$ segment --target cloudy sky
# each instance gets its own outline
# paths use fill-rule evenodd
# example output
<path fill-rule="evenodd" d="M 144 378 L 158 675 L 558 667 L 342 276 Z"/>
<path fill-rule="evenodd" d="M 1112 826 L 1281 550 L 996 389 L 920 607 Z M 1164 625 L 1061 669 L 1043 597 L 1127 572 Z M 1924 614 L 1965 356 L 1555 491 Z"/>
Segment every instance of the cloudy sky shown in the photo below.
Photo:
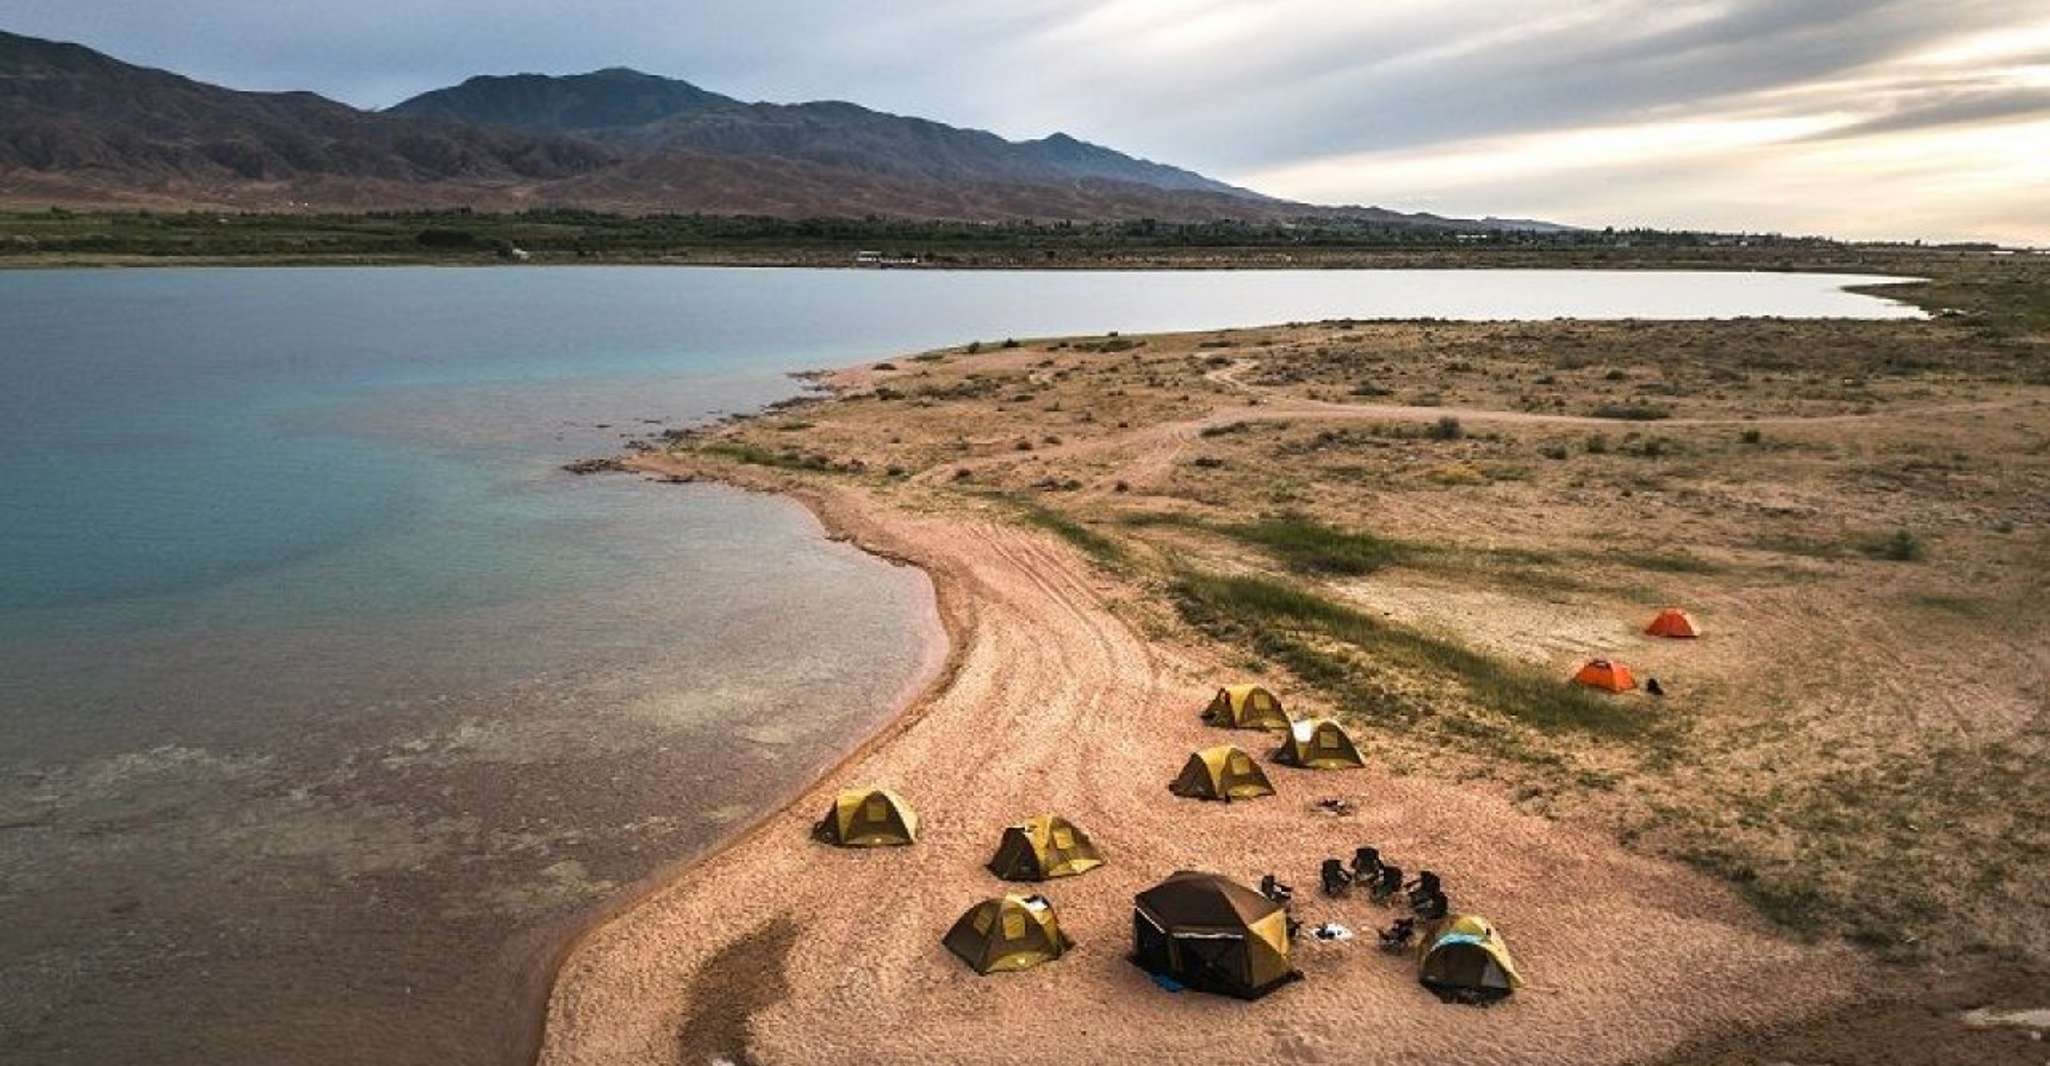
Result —
<path fill-rule="evenodd" d="M 477 73 L 573 72 L 624 64 L 752 100 L 840 99 L 1028 138 L 1057 130 L 1292 198 L 1469 215 L 1531 216 L 1575 223 L 1818 232 L 1847 237 L 1975 238 L 2050 244 L 2050 2 L 2040 0 L 1119 0 L 889 1 L 469 0 L 4 0 L 0 29 L 79 41 L 124 58 L 244 89 L 306 88 L 371 108 Z"/>

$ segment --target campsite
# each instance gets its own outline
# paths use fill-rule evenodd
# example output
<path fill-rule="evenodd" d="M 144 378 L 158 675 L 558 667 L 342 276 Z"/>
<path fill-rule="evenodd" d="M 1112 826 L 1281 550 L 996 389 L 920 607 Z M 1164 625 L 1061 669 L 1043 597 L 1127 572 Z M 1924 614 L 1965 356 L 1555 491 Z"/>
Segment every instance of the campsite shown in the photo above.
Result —
<path fill-rule="evenodd" d="M 1292 915 L 1293 891 L 1270 872 L 1256 891 L 1217 874 L 1181 869 L 1133 898 L 1131 961 L 1167 991 L 1194 990 L 1254 1000 L 1304 975 L 1290 961 L 1302 924 Z M 1322 890 L 1327 897 L 1348 897 L 1356 879 L 1377 904 L 1408 904 L 1412 917 L 1398 918 L 1378 938 L 1384 952 L 1415 955 L 1418 981 L 1448 1002 L 1487 1003 L 1508 996 L 1522 981 L 1499 935 L 1484 917 L 1450 913 L 1439 874 L 1423 869 L 1411 883 L 1370 844 L 1356 848 L 1350 868 L 1331 857 L 1322 862 Z M 1030 969 L 1059 959 L 1076 945 L 1061 929 L 1053 902 L 1042 895 L 1005 895 L 976 902 L 950 927 L 941 943 L 979 975 Z M 1365 763 L 1350 735 L 1333 719 L 1290 720 L 1275 694 L 1260 685 L 1222 686 L 1200 717 L 1212 727 L 1242 729 L 1280 726 L 1282 746 L 1273 753 L 1275 763 L 1306 769 L 1359 768 Z M 1037 881 L 1076 876 L 1105 865 L 1102 853 L 1080 827 L 1059 815 L 1041 814 L 1005 828 L 987 870 L 1003 880 Z M 818 842 L 846 849 L 916 844 L 918 815 L 893 788 L 858 787 L 839 791 L 811 834 Z M 1181 797 L 1227 802 L 1275 795 L 1273 786 L 1245 752 L 1232 745 L 1216 745 L 1192 754 L 1169 790 Z M 1327 933 L 1343 927 L 1327 922 L 1317 931 L 1320 939 L 1351 939 Z"/>
<path fill-rule="evenodd" d="M 1049 0 L 973 3 L 32 0 L 0 11 L 0 925 L 0 1066 L 1959 1066 L 2050 1066 L 2050 6 L 2030 0 L 1402 3 Z"/>
<path fill-rule="evenodd" d="M 910 1019 L 905 1061 L 946 1061 L 1047 1009 L 1077 1020 L 1072 1053 L 1109 1056 L 1137 1026 L 1160 1061 L 1194 1061 L 1253 1021 L 1258 1056 L 1346 1062 L 1345 1017 L 1377 1017 L 1376 1051 L 1391 1060 L 1468 1052 L 1510 1061 L 1713 1061 L 1828 1018 L 1835 1046 L 1893 1046 L 1902 1027 L 1932 1025 L 2001 1061 L 2022 1034 L 1957 1021 L 1976 1006 L 2024 1007 L 2030 963 L 1989 943 L 2034 951 L 2044 927 L 2005 920 L 2045 899 L 2040 818 L 1999 796 L 2045 794 L 2027 679 L 2043 676 L 2040 536 L 2025 532 L 2050 494 L 2043 387 L 2020 380 L 2011 350 L 1935 319 L 1922 323 L 1534 324 L 1323 323 L 1194 334 L 1037 339 L 957 346 L 834 374 L 813 401 L 680 437 L 631 464 L 796 494 L 842 536 L 932 574 L 954 650 L 943 684 L 821 788 L 891 784 L 920 812 L 915 846 L 847 851 L 819 846 L 788 819 L 816 819 L 811 798 L 590 939 L 571 961 L 552 1017 L 550 1062 L 662 1061 L 678 1024 L 780 1060 L 838 1061 L 854 1031 L 783 1020 L 836 996 L 879 998 Z M 1182 870 L 1220 875 L 1255 900 L 1264 874 L 1294 887 L 1287 983 L 1232 962 L 1255 1015 L 1167 989 L 1139 966 L 1133 902 Z M 1417 956 L 1376 950 L 1404 904 L 1324 892 L 1319 864 L 1365 846 L 1444 879 L 1446 924 L 1417 918 L 1413 945 L 1451 936 L 1435 967 L 1519 988 L 1469 1021 L 1419 980 Z M 1073 948 L 1022 970 L 980 975 L 940 943 L 971 906 L 1021 892 L 1046 898 Z M 1103 864 L 1081 875 L 1020 884 L 987 869 L 1006 829 L 1048 810 L 1086 830 Z M 1640 422 L 1587 413 L 1572 396 L 1620 380 L 1667 390 L 1667 417 Z M 683 950 L 678 932 L 717 901 L 773 897 L 732 918 L 743 934 Z M 852 882 L 886 894 L 882 911 L 843 916 L 826 903 Z M 1851 376 L 1905 350 L 1952 355 L 1915 371 Z M 1321 720 L 1333 721 L 1358 757 L 1317 764 Z M 1729 370 L 1716 353 L 1731 345 L 1796 361 Z M 625 990 L 677 988 L 682 1015 Z M 1686 996 L 1639 996 L 1679 972 Z M 781 958 L 768 984 L 747 976 L 763 957 Z M 1619 1001 L 1631 1003 L 1629 1026 L 1600 1023 Z"/>

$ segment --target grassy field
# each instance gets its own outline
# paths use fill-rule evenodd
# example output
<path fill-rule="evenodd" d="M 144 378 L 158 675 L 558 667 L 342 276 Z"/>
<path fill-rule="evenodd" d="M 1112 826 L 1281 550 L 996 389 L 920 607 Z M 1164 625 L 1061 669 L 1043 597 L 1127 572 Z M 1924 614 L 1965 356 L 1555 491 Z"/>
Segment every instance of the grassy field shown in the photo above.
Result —
<path fill-rule="evenodd" d="M 841 375 L 821 400 L 693 435 L 675 446 L 713 471 L 730 461 L 773 467 L 794 478 L 855 479 L 908 506 L 973 508 L 1049 530 L 1097 561 L 1146 633 L 1211 649 L 1244 674 L 1352 723 L 1384 769 L 1458 779 L 1727 878 L 1792 933 L 1844 937 L 1900 959 L 2050 955 L 2050 606 L 2050 264 L 2025 257 L 1937 255 L 1916 261 L 1926 281 L 1886 290 L 1933 311 L 1928 321 L 1316 323 L 1175 336 L 1077 338 L 952 347 Z M 1666 698 L 1600 695 L 1566 684 L 1574 665 L 1595 654 L 1619 658 L 1667 685 Z M 1700 642 L 1655 641 L 1638 633 L 1657 606 L 1686 604 L 1709 630 Z"/>

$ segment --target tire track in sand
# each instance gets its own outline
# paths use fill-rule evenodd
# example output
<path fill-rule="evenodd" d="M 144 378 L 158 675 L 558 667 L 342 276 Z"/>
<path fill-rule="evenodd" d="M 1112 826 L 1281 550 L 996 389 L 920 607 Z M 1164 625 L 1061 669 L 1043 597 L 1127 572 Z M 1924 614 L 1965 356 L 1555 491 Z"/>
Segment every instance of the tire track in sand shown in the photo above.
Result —
<path fill-rule="evenodd" d="M 1517 813 L 1486 789 L 1367 771 L 1322 774 L 1271 767 L 1280 797 L 1227 805 L 1173 799 L 1164 788 L 1190 749 L 1230 739 L 1265 760 L 1268 736 L 1207 730 L 1195 717 L 1220 673 L 1197 652 L 1151 644 L 1109 609 L 1087 562 L 1044 534 L 979 519 L 901 513 L 856 489 L 833 488 L 811 502 L 833 528 L 856 527 L 869 547 L 915 562 L 933 575 L 954 646 L 954 670 L 893 731 L 756 828 L 587 933 L 567 957 L 552 996 L 541 1062 L 556 1066 L 689 1063 L 1044 1063 L 1049 1033 L 1060 1061 L 1212 1062 L 1220 1045 L 1249 1060 L 1357 1062 L 1366 1046 L 1384 1060 L 1600 1064 L 1655 1056 L 1690 1035 L 1827 1008 L 1854 996 L 1859 967 L 1845 948 L 1800 946 L 1774 936 L 1726 887 L 1682 867 L 1626 853 L 1611 840 Z M 1497 920 L 1533 980 L 1524 994 L 1480 1016 L 1442 1005 L 1415 984 L 1407 964 L 1361 943 L 1299 946 L 1306 980 L 1253 1005 L 1160 991 L 1126 961 L 1131 895 L 1179 866 L 1209 868 L 1250 882 L 1269 869 L 1298 884 L 1304 920 L 1336 919 L 1363 930 L 1388 918 L 1363 902 L 1312 899 L 1316 860 L 1371 841 L 1405 864 L 1440 870 L 1456 900 Z M 1025 973 L 978 978 L 938 946 L 939 937 L 973 901 L 1004 890 L 1048 893 L 1079 948 L 1070 957 Z M 1037 886 L 1003 886 L 982 869 L 1002 826 L 1044 808 L 1074 817 L 1104 846 L 1110 865 L 1083 877 Z M 841 851 L 812 843 L 806 830 L 839 786 L 891 783 L 921 811 L 925 835 L 912 848 Z M 751 938 L 772 938 L 795 923 L 782 959 L 764 950 L 758 975 L 738 965 Z M 1336 821 L 1307 811 L 1317 796 L 1346 797 L 1360 812 Z M 685 1030 L 685 1019 L 724 1018 Z"/>

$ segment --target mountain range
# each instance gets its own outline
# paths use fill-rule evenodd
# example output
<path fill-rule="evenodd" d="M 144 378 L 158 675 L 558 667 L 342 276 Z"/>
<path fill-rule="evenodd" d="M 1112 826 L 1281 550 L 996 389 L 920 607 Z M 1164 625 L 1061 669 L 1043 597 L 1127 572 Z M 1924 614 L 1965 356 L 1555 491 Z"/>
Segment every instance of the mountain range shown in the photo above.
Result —
<path fill-rule="evenodd" d="M 1285 201 L 1058 133 L 1026 141 L 833 101 L 786 104 L 745 102 L 677 80 L 617 67 L 579 75 L 482 76 L 416 96 L 382 112 L 361 110 L 309 92 L 244 92 L 122 62 L 86 47 L 0 32 L 0 203 L 263 209 L 390 209 L 463 206 L 497 210 L 547 206 L 623 211 L 967 219 L 1124 219 L 1277 221 L 1335 217 L 1390 224 L 1498 228 L 1553 228 L 1519 220 L 1459 220 L 1361 207 L 1331 208 Z"/>

